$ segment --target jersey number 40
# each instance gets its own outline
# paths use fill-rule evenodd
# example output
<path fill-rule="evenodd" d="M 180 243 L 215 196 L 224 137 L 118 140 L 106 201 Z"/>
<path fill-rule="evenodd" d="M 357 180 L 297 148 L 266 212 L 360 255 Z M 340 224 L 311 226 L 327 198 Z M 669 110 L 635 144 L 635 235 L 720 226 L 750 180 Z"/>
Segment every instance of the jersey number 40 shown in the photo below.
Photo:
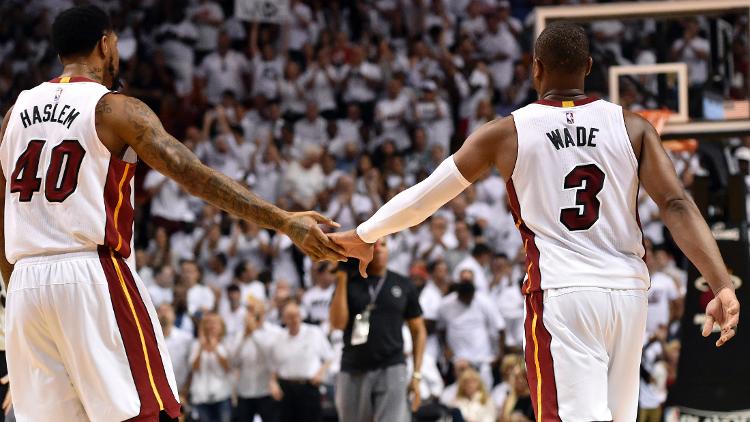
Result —
<path fill-rule="evenodd" d="M 44 192 L 46 199 L 50 202 L 62 202 L 70 196 L 77 188 L 79 171 L 86 152 L 77 140 L 64 140 L 52 149 L 50 162 L 44 180 Z M 35 192 L 40 192 L 43 180 L 38 175 L 41 156 L 46 142 L 45 140 L 31 140 L 26 149 L 19 157 L 10 178 L 10 193 L 19 193 L 19 202 L 30 202 Z"/>

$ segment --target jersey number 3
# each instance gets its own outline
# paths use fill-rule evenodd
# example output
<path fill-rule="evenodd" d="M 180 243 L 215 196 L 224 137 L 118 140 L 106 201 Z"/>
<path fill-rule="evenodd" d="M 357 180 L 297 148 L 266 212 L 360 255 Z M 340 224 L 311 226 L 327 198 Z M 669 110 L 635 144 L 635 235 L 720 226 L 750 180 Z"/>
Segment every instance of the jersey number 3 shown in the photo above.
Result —
<path fill-rule="evenodd" d="M 50 162 L 44 181 L 44 190 L 46 199 L 50 202 L 62 202 L 70 196 L 77 188 L 79 171 L 86 152 L 77 140 L 65 140 L 52 149 Z M 46 140 L 33 140 L 28 143 L 27 148 L 19 157 L 10 178 L 10 193 L 19 193 L 19 202 L 30 202 L 34 193 L 41 190 L 42 180 L 38 175 L 40 161 Z"/>
<path fill-rule="evenodd" d="M 593 226 L 599 218 L 600 206 L 601 204 L 597 196 L 604 187 L 605 174 L 596 164 L 588 164 L 578 166 L 568 173 L 564 180 L 564 189 L 576 189 L 576 207 L 563 208 L 560 213 L 560 221 L 569 231 L 578 231 L 587 230 Z"/>

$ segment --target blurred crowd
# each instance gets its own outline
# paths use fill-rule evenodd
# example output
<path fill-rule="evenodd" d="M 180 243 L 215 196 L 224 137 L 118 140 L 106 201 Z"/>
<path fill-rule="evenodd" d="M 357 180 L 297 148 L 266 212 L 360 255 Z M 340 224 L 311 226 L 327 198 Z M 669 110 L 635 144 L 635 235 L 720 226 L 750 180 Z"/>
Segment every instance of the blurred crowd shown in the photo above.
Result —
<path fill-rule="evenodd" d="M 92 2 L 109 11 L 119 38 L 123 91 L 144 100 L 159 116 L 168 131 L 192 149 L 208 165 L 246 184 L 254 193 L 288 210 L 318 209 L 348 229 L 360 224 L 393 195 L 425 178 L 474 128 L 537 99 L 529 78 L 535 5 L 592 3 L 588 1 L 416 0 L 289 0 L 289 14 L 278 23 L 245 22 L 234 17 L 234 0 L 101 0 Z M 285 236 L 233 218 L 185 193 L 177 184 L 140 163 L 137 172 L 135 257 L 139 274 L 148 287 L 166 337 L 183 400 L 207 421 L 224 421 L 235 414 L 259 413 L 267 421 L 276 419 L 275 402 L 283 394 L 273 380 L 277 377 L 314 379 L 329 410 L 341 346 L 341 332 L 328 329 L 328 309 L 335 283 L 336 264 L 310 262 Z M 458 410 L 466 421 L 517 421 L 534 420 L 521 352 L 524 311 L 520 284 L 524 276 L 524 250 L 507 206 L 504 180 L 491 171 L 430 219 L 389 239 L 390 270 L 409 277 L 416 284 L 429 333 L 422 383 L 423 402 L 435 401 Z M 687 281 L 682 258 L 671 245 L 654 203 L 642 193 L 639 203 L 652 277 L 642 371 L 641 407 L 645 411 L 659 409 L 675 376 L 680 343 L 676 340 Z M 607 98 L 606 68 L 614 64 L 683 61 L 688 64 L 691 89 L 699 90 L 710 82 L 711 57 L 706 18 L 657 23 L 652 20 L 600 21 L 588 25 L 596 65 L 589 81 L 589 93 Z M 70 0 L 7 0 L 0 5 L 0 111 L 5 112 L 20 92 L 57 75 L 61 68 L 49 43 L 49 25 L 55 14 L 77 2 Z M 736 38 L 730 95 L 745 98 L 747 74 L 747 15 L 731 18 Z M 634 109 L 659 107 L 655 79 L 641 78 L 623 84 L 623 103 Z M 712 172 L 694 151 L 671 152 L 679 175 L 689 188 L 695 176 Z M 727 147 L 734 172 L 744 172 L 750 184 L 750 152 L 739 139 Z M 460 310 L 448 295 L 459 280 L 473 282 L 478 295 Z M 315 357 L 301 362 L 293 352 L 299 349 Z M 311 343 L 299 344 L 300 331 Z"/>

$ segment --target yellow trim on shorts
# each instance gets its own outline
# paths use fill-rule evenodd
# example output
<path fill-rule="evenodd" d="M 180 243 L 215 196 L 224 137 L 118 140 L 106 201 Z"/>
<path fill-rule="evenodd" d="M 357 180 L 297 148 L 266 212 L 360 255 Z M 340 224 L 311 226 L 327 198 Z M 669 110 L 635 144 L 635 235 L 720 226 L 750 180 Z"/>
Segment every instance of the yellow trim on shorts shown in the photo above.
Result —
<path fill-rule="evenodd" d="M 536 328 L 538 316 L 534 307 L 532 299 L 531 304 L 533 314 L 532 325 L 532 337 L 534 345 L 534 355 L 535 365 L 537 380 L 537 421 L 542 422 L 542 380 L 539 359 L 539 346 L 536 334 Z"/>
<path fill-rule="evenodd" d="M 121 284 L 122 289 L 125 295 L 134 318 L 140 339 L 143 350 L 145 361 L 150 383 L 159 406 L 160 410 L 164 410 L 164 405 L 157 388 L 155 384 L 150 362 L 148 351 L 146 347 L 143 331 L 131 297 L 129 293 L 119 265 L 113 251 L 110 249 L 111 258 Z"/>
<path fill-rule="evenodd" d="M 118 237 L 118 243 L 115 250 L 119 252 L 122 246 L 122 237 L 118 229 L 118 218 L 120 209 L 123 202 L 123 191 L 122 189 L 125 181 L 131 164 L 127 163 L 122 177 L 119 183 L 118 188 L 119 197 L 118 198 L 118 202 L 114 212 L 114 228 L 117 233 Z"/>

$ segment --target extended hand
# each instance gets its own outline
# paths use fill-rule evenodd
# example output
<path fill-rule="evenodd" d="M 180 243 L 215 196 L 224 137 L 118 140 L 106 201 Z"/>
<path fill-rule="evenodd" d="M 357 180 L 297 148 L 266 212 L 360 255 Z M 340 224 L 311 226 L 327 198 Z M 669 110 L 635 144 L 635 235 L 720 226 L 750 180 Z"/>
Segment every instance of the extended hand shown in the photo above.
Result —
<path fill-rule="evenodd" d="M 344 249 L 343 253 L 347 256 L 359 259 L 359 270 L 362 277 L 367 277 L 367 273 L 366 270 L 368 265 L 373 258 L 374 248 L 374 244 L 370 244 L 365 242 L 357 235 L 355 230 L 349 230 L 349 231 L 337 233 L 332 233 L 328 235 L 329 238 Z"/>
<path fill-rule="evenodd" d="M 340 227 L 337 223 L 318 213 L 313 211 L 289 213 L 287 220 L 282 226 L 281 231 L 287 235 L 304 253 L 308 255 L 316 262 L 325 260 L 334 261 L 346 261 L 345 249 L 333 242 L 323 233 L 318 224 L 324 224 L 333 227 Z"/>
<path fill-rule="evenodd" d="M 739 317 L 740 305 L 736 297 L 734 290 L 730 288 L 722 288 L 708 304 L 706 308 L 706 320 L 703 327 L 702 335 L 707 338 L 712 331 L 715 322 L 721 326 L 721 334 L 716 343 L 717 348 L 721 346 L 735 336 Z"/>

